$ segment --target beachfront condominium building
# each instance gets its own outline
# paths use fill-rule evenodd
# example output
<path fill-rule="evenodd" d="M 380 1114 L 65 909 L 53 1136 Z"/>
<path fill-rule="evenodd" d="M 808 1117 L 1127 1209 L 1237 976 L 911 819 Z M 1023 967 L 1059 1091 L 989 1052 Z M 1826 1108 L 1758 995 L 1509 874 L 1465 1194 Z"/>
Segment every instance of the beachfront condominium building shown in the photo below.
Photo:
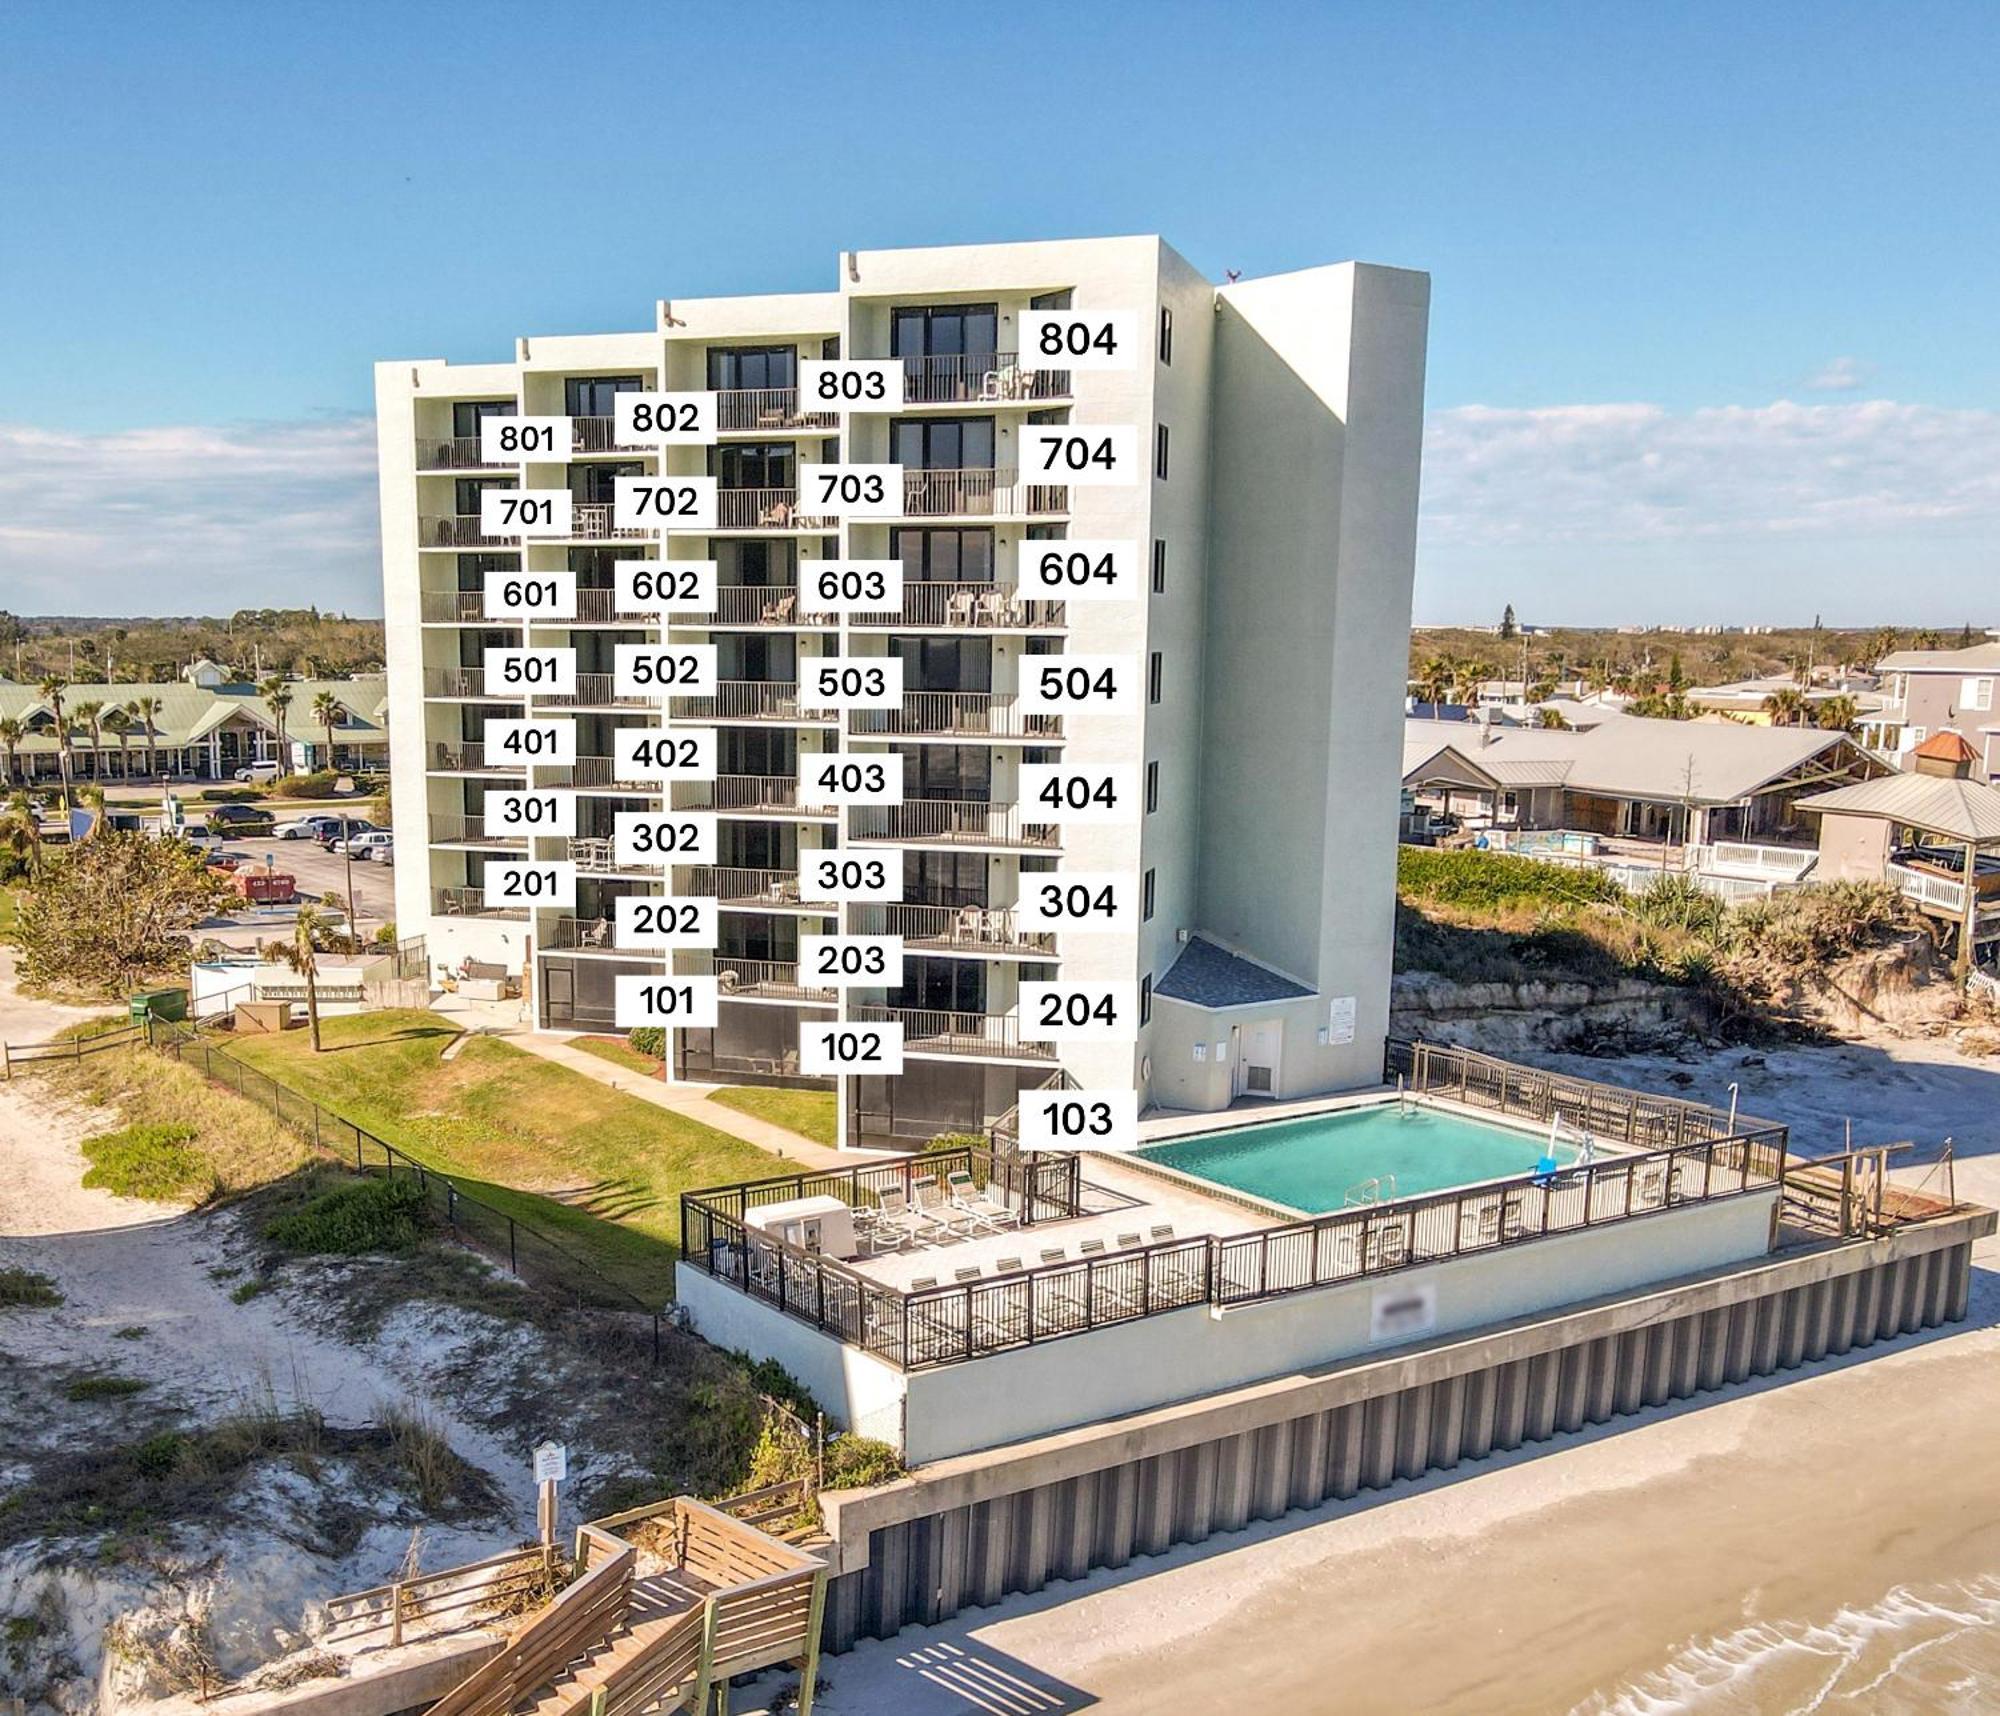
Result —
<path fill-rule="evenodd" d="M 1373 1083 L 1382 1069 L 1428 297 L 1425 275 L 1352 262 L 1214 286 L 1156 237 L 842 253 L 833 291 L 661 302 L 643 333 L 522 338 L 506 363 L 384 362 L 377 385 L 400 925 L 425 925 L 437 965 L 518 973 L 540 1029 L 610 1031 L 645 1016 L 666 1027 L 670 1077 L 822 1085 L 838 1065 L 849 1140 L 988 1128 L 1037 1087 L 1136 1092 L 1140 1105 L 1205 1109 Z M 897 1072 L 843 1058 L 863 1036 L 901 1053 Z M 715 904 L 663 933 L 657 897 Z M 640 733 L 696 737 L 664 766 Z M 551 800 L 528 824 L 522 795 Z"/>

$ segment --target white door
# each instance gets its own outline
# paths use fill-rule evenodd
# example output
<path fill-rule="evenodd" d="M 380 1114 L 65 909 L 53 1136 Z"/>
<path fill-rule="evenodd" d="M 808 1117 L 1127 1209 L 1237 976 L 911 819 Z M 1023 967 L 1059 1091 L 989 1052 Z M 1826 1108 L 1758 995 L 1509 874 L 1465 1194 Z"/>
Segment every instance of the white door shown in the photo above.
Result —
<path fill-rule="evenodd" d="M 1233 1095 L 1274 1098 L 1278 1089 L 1283 1037 L 1282 1021 L 1268 1021 L 1237 1026 L 1237 1050 L 1233 1075 Z"/>

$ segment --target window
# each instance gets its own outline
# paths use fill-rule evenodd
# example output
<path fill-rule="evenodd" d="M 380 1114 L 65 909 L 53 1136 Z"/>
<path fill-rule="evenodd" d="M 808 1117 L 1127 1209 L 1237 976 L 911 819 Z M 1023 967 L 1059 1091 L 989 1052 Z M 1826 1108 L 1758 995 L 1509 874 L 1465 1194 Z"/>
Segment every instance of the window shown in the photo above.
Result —
<path fill-rule="evenodd" d="M 1149 921 L 1155 916 L 1156 894 L 1156 871 L 1150 868 L 1144 873 L 1143 882 L 1142 919 Z"/>
<path fill-rule="evenodd" d="M 1152 592 L 1157 595 L 1164 594 L 1166 585 L 1166 563 L 1167 553 L 1166 544 L 1163 539 L 1155 539 L 1152 546 L 1152 560 L 1151 564 Z"/>
<path fill-rule="evenodd" d="M 994 538 L 991 529 L 899 529 L 891 529 L 889 557 L 901 561 L 906 582 L 960 582 L 989 584 L 994 581 Z"/>
<path fill-rule="evenodd" d="M 994 423 L 992 418 L 936 418 L 932 419 L 900 419 L 893 421 L 890 461 L 908 469 L 945 470 L 969 469 L 988 470 L 994 468 Z"/>
<path fill-rule="evenodd" d="M 755 489 L 789 490 L 796 486 L 796 444 L 791 442 L 727 444 L 709 450 L 710 469 L 722 490 Z"/>
<path fill-rule="evenodd" d="M 1923 743 L 1929 735 L 1929 729 L 1924 726 L 1911 726 L 1905 729 L 1905 738 L 1909 745 L 1914 746 Z"/>
<path fill-rule="evenodd" d="M 1168 476 L 1169 454 L 1169 433 L 1167 425 L 1159 424 L 1156 428 L 1155 474 L 1157 479 L 1164 481 Z"/>
<path fill-rule="evenodd" d="M 899 307 L 892 312 L 891 357 L 906 359 L 966 356 L 991 357 L 997 349 L 997 307 L 992 304 Z"/>
<path fill-rule="evenodd" d="M 1149 703 L 1156 705 L 1162 701 L 1163 669 L 1163 652 L 1155 651 L 1150 654 L 1148 673 L 1148 693 Z"/>
<path fill-rule="evenodd" d="M 460 402 L 453 404 L 453 436 L 462 439 L 475 439 L 480 436 L 481 426 L 486 419 L 493 417 L 510 417 L 517 414 L 517 406 L 513 400 Z"/>
<path fill-rule="evenodd" d="M 1173 328 L 1173 314 L 1171 308 L 1163 305 L 1160 311 L 1159 340 L 1159 362 L 1170 367 L 1172 360 Z"/>
<path fill-rule="evenodd" d="M 572 377 L 565 380 L 565 412 L 570 416 L 609 418 L 615 415 L 615 397 L 620 392 L 640 390 L 644 385 L 643 377 L 636 375 L 612 377 Z"/>
<path fill-rule="evenodd" d="M 1960 708 L 1967 711 L 1989 711 L 1992 707 L 1994 680 L 1989 678 L 1967 678 L 1962 681 L 1959 699 Z"/>
<path fill-rule="evenodd" d="M 1150 761 L 1146 766 L 1145 785 L 1145 814 L 1154 814 L 1158 807 L 1159 763 Z"/>
<path fill-rule="evenodd" d="M 1139 1022 L 1142 1027 L 1150 1022 L 1152 998 L 1152 976 L 1148 974 L 1142 978 L 1139 996 Z"/>
<path fill-rule="evenodd" d="M 711 347 L 707 353 L 707 385 L 711 390 L 740 391 L 793 388 L 796 381 L 796 352 L 794 346 Z"/>

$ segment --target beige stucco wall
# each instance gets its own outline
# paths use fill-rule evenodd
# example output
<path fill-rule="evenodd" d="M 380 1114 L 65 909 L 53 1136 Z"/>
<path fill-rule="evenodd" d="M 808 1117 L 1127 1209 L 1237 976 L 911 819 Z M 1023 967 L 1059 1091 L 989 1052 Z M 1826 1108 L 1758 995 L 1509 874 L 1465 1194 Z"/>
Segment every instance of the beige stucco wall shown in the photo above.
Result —
<path fill-rule="evenodd" d="M 1838 814 L 1820 815 L 1819 859 L 1814 875 L 1815 881 L 1880 880 L 1885 876 L 1890 847 L 1891 825 L 1886 819 Z"/>

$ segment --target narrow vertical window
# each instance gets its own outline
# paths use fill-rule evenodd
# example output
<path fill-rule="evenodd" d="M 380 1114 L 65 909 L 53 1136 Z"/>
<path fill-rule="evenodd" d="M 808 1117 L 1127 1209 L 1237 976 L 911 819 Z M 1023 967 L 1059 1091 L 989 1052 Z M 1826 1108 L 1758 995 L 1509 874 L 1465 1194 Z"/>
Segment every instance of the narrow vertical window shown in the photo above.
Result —
<path fill-rule="evenodd" d="M 1153 651 L 1150 655 L 1148 673 L 1148 694 L 1150 703 L 1156 705 L 1162 701 L 1163 671 L 1163 652 Z"/>
<path fill-rule="evenodd" d="M 1169 437 L 1168 426 L 1159 423 L 1156 427 L 1156 446 L 1155 469 L 1156 478 L 1165 481 L 1168 476 L 1169 452 Z"/>
<path fill-rule="evenodd" d="M 1172 360 L 1173 328 L 1173 313 L 1170 307 L 1162 305 L 1160 312 L 1159 343 L 1159 362 L 1170 367 Z"/>
<path fill-rule="evenodd" d="M 1167 549 L 1164 539 L 1155 539 L 1152 546 L 1151 585 L 1153 594 L 1164 594 L 1166 585 L 1166 569 Z"/>
<path fill-rule="evenodd" d="M 1150 868 L 1144 873 L 1143 884 L 1143 919 L 1149 921 L 1154 917 L 1156 902 L 1156 870 Z"/>
<path fill-rule="evenodd" d="M 1148 974 L 1142 978 L 1139 999 L 1139 1023 L 1143 1027 L 1150 1022 L 1152 998 L 1152 976 Z"/>
<path fill-rule="evenodd" d="M 1145 787 L 1145 814 L 1152 814 L 1158 810 L 1159 764 L 1150 761 L 1146 766 Z"/>

